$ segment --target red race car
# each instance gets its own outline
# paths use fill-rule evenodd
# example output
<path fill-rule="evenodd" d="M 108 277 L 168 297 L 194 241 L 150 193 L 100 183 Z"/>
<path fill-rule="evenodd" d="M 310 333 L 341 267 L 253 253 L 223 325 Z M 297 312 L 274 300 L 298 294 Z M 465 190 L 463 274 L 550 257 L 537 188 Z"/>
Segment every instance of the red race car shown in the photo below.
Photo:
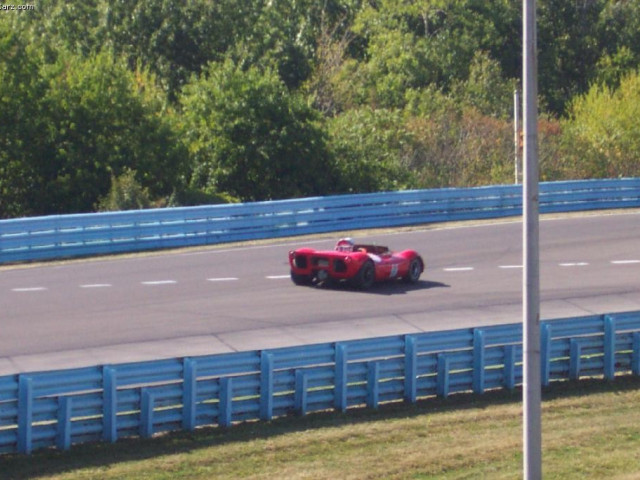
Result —
<path fill-rule="evenodd" d="M 345 238 L 338 241 L 334 250 L 317 250 L 309 248 L 302 248 L 289 252 L 289 261 L 291 269 L 291 279 L 297 285 L 310 285 L 334 282 L 344 282 L 361 289 L 368 289 L 375 282 L 393 279 L 401 279 L 408 283 L 417 282 L 424 269 L 424 262 L 421 256 L 414 250 L 407 250 L 399 252 L 393 252 L 384 246 L 365 244 L 355 244 L 351 238 Z"/>

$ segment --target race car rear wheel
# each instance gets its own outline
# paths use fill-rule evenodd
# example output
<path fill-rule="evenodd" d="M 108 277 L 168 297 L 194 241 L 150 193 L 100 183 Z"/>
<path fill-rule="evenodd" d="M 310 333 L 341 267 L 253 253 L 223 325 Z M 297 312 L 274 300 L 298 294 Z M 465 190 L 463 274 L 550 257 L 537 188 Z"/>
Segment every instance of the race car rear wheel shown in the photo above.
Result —
<path fill-rule="evenodd" d="M 403 277 L 403 281 L 407 283 L 414 283 L 418 281 L 423 269 L 422 261 L 418 258 L 413 258 L 410 263 L 407 274 Z"/>
<path fill-rule="evenodd" d="M 353 285 L 361 289 L 366 289 L 370 288 L 373 284 L 375 280 L 375 266 L 372 260 L 367 260 L 360 269 L 356 275 L 353 279 Z"/>
<path fill-rule="evenodd" d="M 296 285 L 301 286 L 311 285 L 313 280 L 311 276 L 302 274 L 298 274 L 292 271 L 291 272 L 291 278 L 292 282 Z"/>

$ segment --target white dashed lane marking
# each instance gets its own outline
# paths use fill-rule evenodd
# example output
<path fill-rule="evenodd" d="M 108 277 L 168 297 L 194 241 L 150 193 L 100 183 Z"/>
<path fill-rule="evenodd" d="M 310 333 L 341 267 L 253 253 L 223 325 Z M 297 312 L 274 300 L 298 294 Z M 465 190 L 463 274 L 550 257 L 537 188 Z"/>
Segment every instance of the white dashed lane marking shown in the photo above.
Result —
<path fill-rule="evenodd" d="M 26 287 L 12 288 L 11 291 L 18 293 L 38 292 L 47 291 L 49 287 L 38 286 L 34 287 Z M 139 283 L 143 285 L 148 286 L 171 285 L 179 283 L 175 280 L 168 280 L 143 281 Z M 640 259 L 622 259 L 618 260 L 611 260 L 609 264 L 616 265 L 640 265 Z M 112 283 L 97 283 L 93 284 L 85 284 L 79 285 L 79 288 L 86 289 L 96 289 L 113 287 Z M 470 272 L 475 270 L 475 267 L 469 266 L 461 267 L 449 267 L 441 268 L 445 272 Z M 209 282 L 231 282 L 241 280 L 237 277 L 214 277 L 205 279 Z M 587 262 L 562 262 L 557 265 L 561 267 L 583 267 L 591 265 Z M 266 279 L 271 280 L 290 279 L 290 274 L 283 274 L 281 275 L 269 275 L 265 276 Z M 498 268 L 506 270 L 511 269 L 524 269 L 523 265 L 512 264 L 514 265 L 498 265 Z"/>

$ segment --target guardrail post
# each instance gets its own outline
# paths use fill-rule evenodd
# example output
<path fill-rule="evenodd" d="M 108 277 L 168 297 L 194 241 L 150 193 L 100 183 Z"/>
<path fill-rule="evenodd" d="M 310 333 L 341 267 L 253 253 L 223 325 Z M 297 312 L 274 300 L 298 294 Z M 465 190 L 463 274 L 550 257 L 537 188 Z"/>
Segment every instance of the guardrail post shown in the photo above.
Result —
<path fill-rule="evenodd" d="M 632 338 L 633 347 L 632 356 L 632 374 L 639 376 L 640 374 L 640 332 L 634 332 Z"/>
<path fill-rule="evenodd" d="M 295 396 L 294 400 L 295 406 L 295 410 L 297 414 L 302 416 L 306 415 L 307 411 L 307 400 L 308 378 L 307 374 L 302 370 L 295 370 Z"/>
<path fill-rule="evenodd" d="M 516 355 L 516 350 L 515 345 L 504 345 L 504 384 L 507 389 L 512 390 L 515 388 L 515 377 Z"/>
<path fill-rule="evenodd" d="M 474 329 L 473 352 L 473 391 L 477 394 L 481 394 L 484 392 L 485 376 L 485 335 L 483 330 L 479 329 Z"/>
<path fill-rule="evenodd" d="M 183 414 L 182 425 L 185 430 L 193 431 L 196 426 L 197 380 L 197 364 L 196 360 L 189 358 L 185 358 L 183 364 Z"/>
<path fill-rule="evenodd" d="M 32 431 L 33 409 L 33 382 L 31 378 L 25 375 L 19 375 L 18 421 L 17 444 L 19 454 L 30 454 L 32 450 Z"/>
<path fill-rule="evenodd" d="M 104 367 L 103 372 L 103 436 L 105 441 L 113 443 L 117 441 L 117 380 L 116 369 L 109 367 Z"/>
<path fill-rule="evenodd" d="M 379 362 L 373 361 L 368 363 L 367 386 L 367 407 L 377 409 L 379 402 L 379 392 L 380 366 Z"/>
<path fill-rule="evenodd" d="M 335 363 L 335 408 L 343 412 L 346 411 L 348 399 L 347 392 L 348 387 L 347 383 L 348 371 L 348 361 L 347 344 L 337 343 L 335 346 L 335 354 L 336 358 Z"/>
<path fill-rule="evenodd" d="M 148 438 L 152 436 L 154 432 L 154 415 L 155 397 L 149 388 L 141 388 L 141 408 L 140 431 L 141 437 Z"/>
<path fill-rule="evenodd" d="M 233 389 L 232 377 L 225 377 L 220 380 L 220 391 L 219 414 L 219 424 L 223 427 L 229 427 L 232 423 L 232 411 Z"/>
<path fill-rule="evenodd" d="M 437 395 L 444 398 L 448 397 L 450 388 L 449 378 L 450 358 L 445 354 L 439 354 L 437 357 Z"/>
<path fill-rule="evenodd" d="M 604 315 L 604 375 L 607 380 L 614 380 L 615 375 L 616 332 L 616 326 L 615 319 L 609 315 Z"/>
<path fill-rule="evenodd" d="M 570 341 L 570 355 L 569 380 L 575 380 L 579 379 L 580 375 L 581 365 L 581 345 L 578 339 L 572 338 Z"/>
<path fill-rule="evenodd" d="M 62 450 L 66 450 L 70 449 L 71 443 L 71 429 L 72 407 L 72 398 L 68 396 L 63 396 L 58 398 L 58 417 L 57 440 L 57 447 Z"/>
<path fill-rule="evenodd" d="M 551 345 L 552 337 L 552 328 L 550 324 L 546 323 L 541 325 L 541 374 L 542 386 L 548 386 L 550 382 Z"/>
<path fill-rule="evenodd" d="M 406 402 L 415 403 L 417 400 L 417 341 L 416 337 L 409 335 L 405 336 L 405 367 L 404 390 L 404 398 Z"/>
<path fill-rule="evenodd" d="M 273 369 L 273 354 L 263 351 L 261 355 L 261 366 L 260 389 L 260 418 L 267 421 L 272 419 L 273 415 L 274 392 L 273 381 L 274 374 Z"/>

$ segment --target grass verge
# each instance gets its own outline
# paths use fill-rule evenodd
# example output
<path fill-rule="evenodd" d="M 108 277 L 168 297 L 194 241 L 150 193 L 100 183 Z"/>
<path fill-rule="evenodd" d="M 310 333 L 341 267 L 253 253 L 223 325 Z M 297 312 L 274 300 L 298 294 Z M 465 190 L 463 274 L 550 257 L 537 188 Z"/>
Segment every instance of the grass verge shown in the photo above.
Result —
<path fill-rule="evenodd" d="M 5 455 L 0 457 L 0 478 L 4 479 L 233 479 L 237 478 L 260 479 L 513 479 L 522 478 L 522 421 L 521 392 L 494 391 L 483 395 L 461 394 L 444 399 L 426 399 L 414 405 L 388 404 L 377 410 L 354 409 L 344 414 L 330 412 L 310 415 L 303 418 L 286 417 L 269 422 L 254 422 L 237 425 L 228 429 L 204 428 L 192 433 L 171 433 L 148 440 L 125 439 L 113 444 L 100 443 L 74 446 L 67 452 L 51 450 L 34 452 L 31 456 Z M 613 382 L 594 380 L 558 383 L 543 391 L 543 475 L 545 479 L 640 479 L 640 378 L 620 377 Z"/>

